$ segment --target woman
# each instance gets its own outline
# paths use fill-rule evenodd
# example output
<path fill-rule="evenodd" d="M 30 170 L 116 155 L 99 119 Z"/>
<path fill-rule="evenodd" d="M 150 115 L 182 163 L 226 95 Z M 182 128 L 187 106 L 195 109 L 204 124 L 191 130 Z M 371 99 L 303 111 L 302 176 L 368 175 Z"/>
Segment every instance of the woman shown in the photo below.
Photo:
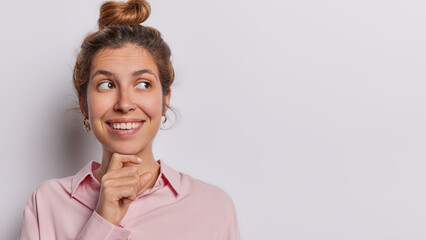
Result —
<path fill-rule="evenodd" d="M 166 165 L 164 161 L 155 159 L 152 152 L 152 143 L 161 123 L 167 121 L 165 114 L 169 107 L 171 92 L 170 88 L 174 79 L 174 71 L 170 59 L 170 49 L 156 29 L 140 25 L 150 15 L 150 5 L 144 0 L 134 0 L 127 2 L 107 2 L 102 5 L 98 22 L 99 31 L 88 35 L 83 42 L 76 61 L 73 79 L 86 129 L 91 130 L 102 145 L 103 152 L 101 164 L 91 161 L 75 175 L 60 179 L 51 179 L 41 184 L 29 200 L 25 209 L 19 239 L 204 239 L 239 239 L 238 225 L 234 205 L 229 196 L 218 187 L 193 178 Z"/>

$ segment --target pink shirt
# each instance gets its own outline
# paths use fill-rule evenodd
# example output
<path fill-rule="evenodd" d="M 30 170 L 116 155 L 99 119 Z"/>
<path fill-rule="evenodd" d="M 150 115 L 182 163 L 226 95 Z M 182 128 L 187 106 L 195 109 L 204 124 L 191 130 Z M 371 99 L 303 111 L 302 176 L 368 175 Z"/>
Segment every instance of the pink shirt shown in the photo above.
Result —
<path fill-rule="evenodd" d="M 240 239 L 236 211 L 232 200 L 222 189 L 175 170 L 165 164 L 162 160 L 158 160 L 160 167 L 160 173 L 155 185 L 138 196 L 131 204 L 125 216 L 122 220 L 120 226 L 113 225 L 95 212 L 100 188 L 100 184 L 94 177 L 92 171 L 100 166 L 99 162 L 91 161 L 74 176 L 58 179 L 51 179 L 42 183 L 32 195 L 27 204 L 23 213 L 23 219 L 18 239 L 49 239 L 79 239 L 102 240 L 115 239 L 160 240 L 168 239 L 203 240 Z"/>

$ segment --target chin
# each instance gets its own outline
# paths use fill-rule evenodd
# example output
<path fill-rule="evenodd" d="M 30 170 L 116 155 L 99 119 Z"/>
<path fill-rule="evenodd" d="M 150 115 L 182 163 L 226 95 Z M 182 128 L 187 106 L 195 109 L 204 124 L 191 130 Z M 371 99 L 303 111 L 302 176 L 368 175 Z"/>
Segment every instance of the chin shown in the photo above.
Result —
<path fill-rule="evenodd" d="M 135 155 L 139 153 L 145 149 L 146 147 L 146 145 L 137 144 L 125 143 L 122 143 L 118 144 L 110 144 L 105 148 L 114 153 L 115 152 L 120 154 L 129 155 Z"/>

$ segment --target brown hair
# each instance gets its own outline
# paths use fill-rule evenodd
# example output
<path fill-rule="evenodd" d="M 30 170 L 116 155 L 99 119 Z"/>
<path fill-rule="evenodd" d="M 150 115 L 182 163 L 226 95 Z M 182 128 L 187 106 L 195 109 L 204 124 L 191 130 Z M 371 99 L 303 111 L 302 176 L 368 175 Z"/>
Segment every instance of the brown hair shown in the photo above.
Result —
<path fill-rule="evenodd" d="M 119 2 L 109 1 L 102 4 L 98 21 L 99 30 L 86 36 L 82 44 L 76 60 L 73 75 L 73 84 L 80 101 L 83 116 L 86 117 L 88 112 L 87 105 L 87 91 L 90 75 L 91 64 L 96 53 L 102 49 L 109 48 L 117 49 L 122 47 L 127 44 L 134 44 L 148 51 L 153 58 L 159 71 L 159 75 L 162 88 L 163 96 L 167 95 L 174 80 L 174 70 L 170 59 L 171 55 L 171 51 L 167 43 L 163 40 L 160 32 L 155 28 L 139 25 L 149 17 L 150 13 L 150 4 L 145 0 L 130 0 L 127 2 Z M 166 106 L 163 100 L 163 114 Z"/>

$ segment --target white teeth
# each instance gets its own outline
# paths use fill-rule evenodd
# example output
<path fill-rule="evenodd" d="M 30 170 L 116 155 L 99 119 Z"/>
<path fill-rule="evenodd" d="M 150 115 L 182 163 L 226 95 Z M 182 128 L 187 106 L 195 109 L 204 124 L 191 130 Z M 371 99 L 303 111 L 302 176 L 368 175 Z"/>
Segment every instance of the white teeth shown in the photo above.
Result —
<path fill-rule="evenodd" d="M 132 129 L 137 127 L 142 123 L 140 122 L 134 122 L 132 123 L 113 123 L 111 124 L 112 128 L 117 129 Z"/>

